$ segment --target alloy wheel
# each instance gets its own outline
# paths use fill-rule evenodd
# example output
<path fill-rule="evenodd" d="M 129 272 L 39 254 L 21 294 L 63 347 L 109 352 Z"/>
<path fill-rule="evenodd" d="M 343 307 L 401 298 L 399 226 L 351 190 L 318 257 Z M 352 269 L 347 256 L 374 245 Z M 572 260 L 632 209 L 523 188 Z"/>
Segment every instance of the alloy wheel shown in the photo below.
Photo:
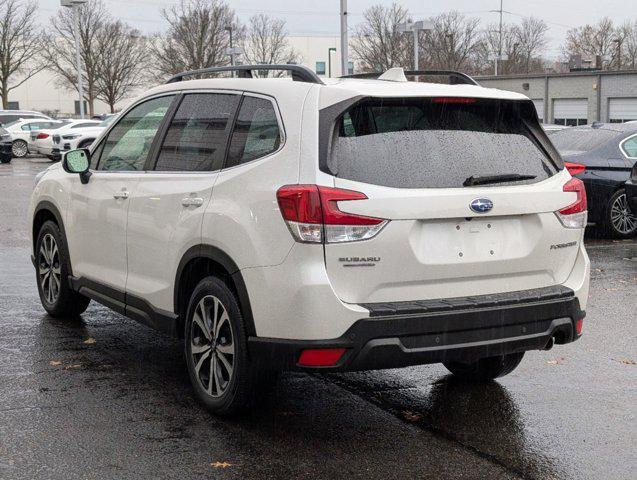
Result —
<path fill-rule="evenodd" d="M 624 193 L 616 198 L 611 207 L 610 215 L 612 224 L 616 231 L 624 235 L 632 234 L 637 228 L 637 218 L 628 205 L 626 194 Z"/>
<path fill-rule="evenodd" d="M 17 141 L 13 143 L 12 148 L 12 153 L 14 157 L 18 158 L 26 156 L 28 152 L 28 148 L 26 143 L 22 141 Z"/>
<path fill-rule="evenodd" d="M 61 271 L 59 250 L 55 239 L 51 234 L 47 233 L 42 240 L 38 257 L 38 271 L 40 284 L 43 296 L 49 304 L 53 304 L 57 301 L 60 291 Z"/>
<path fill-rule="evenodd" d="M 194 367 L 195 375 L 200 386 L 211 396 L 217 398 L 223 395 L 228 388 L 234 372 L 235 347 L 234 336 L 227 309 L 217 297 L 208 294 L 200 300 L 194 312 L 190 334 L 190 354 Z"/>

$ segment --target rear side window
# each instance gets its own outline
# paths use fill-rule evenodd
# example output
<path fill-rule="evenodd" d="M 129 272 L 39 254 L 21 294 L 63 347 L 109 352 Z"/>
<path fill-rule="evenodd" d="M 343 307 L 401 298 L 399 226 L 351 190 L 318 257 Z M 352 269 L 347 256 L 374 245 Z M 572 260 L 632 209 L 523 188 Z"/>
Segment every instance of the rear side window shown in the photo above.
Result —
<path fill-rule="evenodd" d="M 157 171 L 205 171 L 218 170 L 221 166 L 225 152 L 226 140 L 230 126 L 230 121 L 236 110 L 240 97 L 232 94 L 209 94 L 190 94 L 185 96 L 174 117 L 167 132 L 161 147 L 155 169 Z"/>
<path fill-rule="evenodd" d="M 266 99 L 248 96 L 244 96 L 235 124 L 231 140 L 226 167 L 230 167 L 248 162 L 264 156 L 278 150 L 281 140 L 281 135 L 276 113 L 272 102 Z"/>
<path fill-rule="evenodd" d="M 534 179 L 525 183 L 542 181 L 558 171 L 534 132 L 540 130 L 532 102 L 466 98 L 434 98 L 376 99 L 364 100 L 345 111 L 337 120 L 327 161 L 327 171 L 337 177 L 367 183 L 398 188 L 460 188 L 468 177 L 508 174 L 535 175 Z"/>

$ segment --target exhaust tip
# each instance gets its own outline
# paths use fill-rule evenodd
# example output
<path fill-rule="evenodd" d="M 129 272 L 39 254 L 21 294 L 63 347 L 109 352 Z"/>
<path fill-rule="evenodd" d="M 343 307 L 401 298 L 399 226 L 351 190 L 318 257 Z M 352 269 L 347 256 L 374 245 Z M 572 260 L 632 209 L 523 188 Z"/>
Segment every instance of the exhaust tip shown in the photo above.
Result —
<path fill-rule="evenodd" d="M 551 350 L 555 342 L 555 338 L 551 336 L 544 348 L 545 351 Z"/>

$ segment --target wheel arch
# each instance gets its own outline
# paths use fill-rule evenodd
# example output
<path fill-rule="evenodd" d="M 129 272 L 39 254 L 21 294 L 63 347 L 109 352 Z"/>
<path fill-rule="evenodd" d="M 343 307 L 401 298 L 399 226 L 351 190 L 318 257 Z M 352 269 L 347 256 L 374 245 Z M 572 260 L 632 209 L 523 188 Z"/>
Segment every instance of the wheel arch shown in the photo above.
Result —
<path fill-rule="evenodd" d="M 200 244 L 190 248 L 185 252 L 180 261 L 176 273 L 174 287 L 174 311 L 178 316 L 177 334 L 182 335 L 188 301 L 192 292 L 200 280 L 211 274 L 222 278 L 236 295 L 246 327 L 248 336 L 256 335 L 255 327 L 248 292 L 242 275 L 238 267 L 231 257 L 219 248 L 204 244 Z"/>
<path fill-rule="evenodd" d="M 32 225 L 32 252 L 35 254 L 36 243 L 38 234 L 43 224 L 47 221 L 53 221 L 59 228 L 64 242 L 66 246 L 68 245 L 67 238 L 61 213 L 57 207 L 52 202 L 42 199 L 34 209 Z M 72 268 L 69 260 L 69 274 L 72 275 Z"/>

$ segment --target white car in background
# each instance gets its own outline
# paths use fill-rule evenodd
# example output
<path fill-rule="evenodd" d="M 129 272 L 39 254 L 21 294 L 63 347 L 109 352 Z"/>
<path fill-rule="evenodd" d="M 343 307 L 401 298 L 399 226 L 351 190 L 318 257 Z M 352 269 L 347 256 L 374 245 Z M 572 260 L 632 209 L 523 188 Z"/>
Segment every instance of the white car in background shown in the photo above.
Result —
<path fill-rule="evenodd" d="M 91 127 L 81 128 L 68 133 L 55 134 L 52 136 L 54 147 L 59 149 L 60 153 L 79 148 L 88 148 L 99 136 L 104 130 L 116 117 L 115 115 L 108 117 L 96 125 Z"/>
<path fill-rule="evenodd" d="M 46 156 L 51 160 L 58 161 L 61 156 L 59 145 L 55 145 L 53 139 L 53 135 L 59 135 L 60 137 L 77 133 L 81 133 L 81 130 L 94 127 L 101 123 L 100 121 L 83 119 L 77 120 L 69 120 L 63 125 L 57 128 L 47 129 L 32 133 L 32 138 L 34 138 L 35 146 L 39 154 Z"/>
<path fill-rule="evenodd" d="M 6 129 L 12 137 L 12 157 L 19 158 L 26 156 L 29 152 L 34 153 L 36 152 L 35 146 L 32 139 L 32 132 L 38 132 L 43 129 L 49 129 L 56 126 L 62 126 L 65 122 L 48 119 L 23 119 L 21 118 L 5 125 Z"/>

